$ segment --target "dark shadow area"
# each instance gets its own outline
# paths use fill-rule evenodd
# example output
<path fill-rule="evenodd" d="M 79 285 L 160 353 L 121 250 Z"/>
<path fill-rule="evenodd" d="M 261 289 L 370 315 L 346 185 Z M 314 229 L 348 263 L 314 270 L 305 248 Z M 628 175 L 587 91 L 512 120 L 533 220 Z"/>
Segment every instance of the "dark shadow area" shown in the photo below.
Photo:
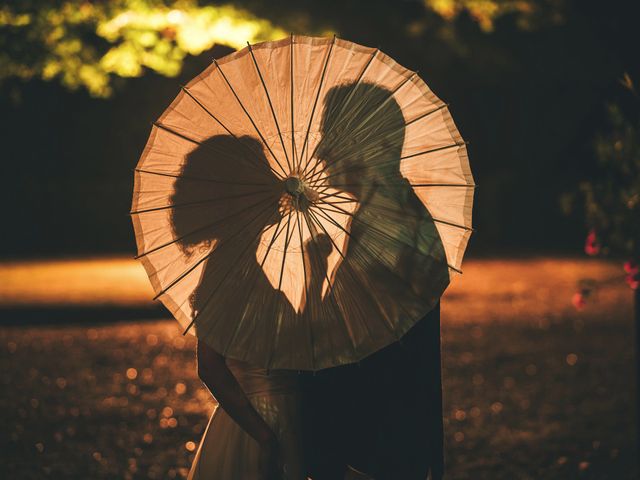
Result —
<path fill-rule="evenodd" d="M 71 325 L 75 324 L 82 325 L 92 325 L 96 323 L 110 324 L 135 320 L 156 320 L 162 318 L 171 318 L 171 313 L 158 303 L 147 307 L 124 307 L 107 305 L 63 307 L 39 306 L 9 307 L 0 307 L 0 326 L 11 326 L 22 327 L 30 325 Z"/>

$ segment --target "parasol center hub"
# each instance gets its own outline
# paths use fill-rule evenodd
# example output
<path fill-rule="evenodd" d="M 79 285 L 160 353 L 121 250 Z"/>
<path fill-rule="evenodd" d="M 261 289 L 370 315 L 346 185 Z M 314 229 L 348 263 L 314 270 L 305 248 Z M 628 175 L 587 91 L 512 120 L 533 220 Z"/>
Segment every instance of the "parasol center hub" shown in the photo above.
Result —
<path fill-rule="evenodd" d="M 303 181 L 299 178 L 294 176 L 290 176 L 285 181 L 285 188 L 286 192 L 295 197 L 300 196 L 305 191 L 305 187 Z"/>

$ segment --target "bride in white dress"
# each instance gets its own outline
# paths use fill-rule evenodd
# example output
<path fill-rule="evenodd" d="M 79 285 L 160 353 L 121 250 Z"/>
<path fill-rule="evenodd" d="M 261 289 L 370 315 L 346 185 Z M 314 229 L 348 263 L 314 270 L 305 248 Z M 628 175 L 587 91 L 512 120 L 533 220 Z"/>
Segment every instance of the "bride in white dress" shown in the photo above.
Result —
<path fill-rule="evenodd" d="M 226 359 L 202 342 L 198 342 L 198 372 L 201 379 L 214 395 L 219 403 L 207 426 L 187 480 L 302 480 L 306 478 L 303 463 L 298 380 L 296 371 L 273 370 L 269 371 L 236 360 Z"/>

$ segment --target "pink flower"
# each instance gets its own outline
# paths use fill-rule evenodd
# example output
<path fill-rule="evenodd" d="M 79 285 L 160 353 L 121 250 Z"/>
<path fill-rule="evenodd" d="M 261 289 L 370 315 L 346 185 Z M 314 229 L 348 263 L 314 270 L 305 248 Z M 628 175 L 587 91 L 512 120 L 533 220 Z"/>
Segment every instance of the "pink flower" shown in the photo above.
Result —
<path fill-rule="evenodd" d="M 623 266 L 625 273 L 629 274 L 630 275 L 635 275 L 639 273 L 640 272 L 640 268 L 638 264 L 633 260 L 628 260 L 630 261 L 625 262 Z"/>
<path fill-rule="evenodd" d="M 586 303 L 586 299 L 585 294 L 584 296 L 582 292 L 575 292 L 572 298 L 572 303 L 577 310 L 581 310 L 585 307 Z"/>
<path fill-rule="evenodd" d="M 630 274 L 625 277 L 625 280 L 631 289 L 636 290 L 640 287 L 640 273 L 635 273 L 637 274 Z"/>
<path fill-rule="evenodd" d="M 596 233 L 593 228 L 588 234 L 585 243 L 585 253 L 590 256 L 596 256 L 600 251 L 600 245 L 597 238 Z"/>

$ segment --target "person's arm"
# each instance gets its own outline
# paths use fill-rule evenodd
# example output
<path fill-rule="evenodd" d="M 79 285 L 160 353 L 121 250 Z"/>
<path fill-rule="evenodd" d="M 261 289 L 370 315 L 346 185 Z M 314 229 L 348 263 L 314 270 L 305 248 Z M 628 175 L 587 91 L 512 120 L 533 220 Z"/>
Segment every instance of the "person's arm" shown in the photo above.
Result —
<path fill-rule="evenodd" d="M 197 352 L 198 375 L 202 381 L 228 415 L 261 446 L 261 470 L 266 479 L 277 478 L 279 467 L 278 439 L 270 427 L 253 407 L 236 379 L 226 364 L 224 357 L 206 345 L 202 341 L 198 341 Z"/>

